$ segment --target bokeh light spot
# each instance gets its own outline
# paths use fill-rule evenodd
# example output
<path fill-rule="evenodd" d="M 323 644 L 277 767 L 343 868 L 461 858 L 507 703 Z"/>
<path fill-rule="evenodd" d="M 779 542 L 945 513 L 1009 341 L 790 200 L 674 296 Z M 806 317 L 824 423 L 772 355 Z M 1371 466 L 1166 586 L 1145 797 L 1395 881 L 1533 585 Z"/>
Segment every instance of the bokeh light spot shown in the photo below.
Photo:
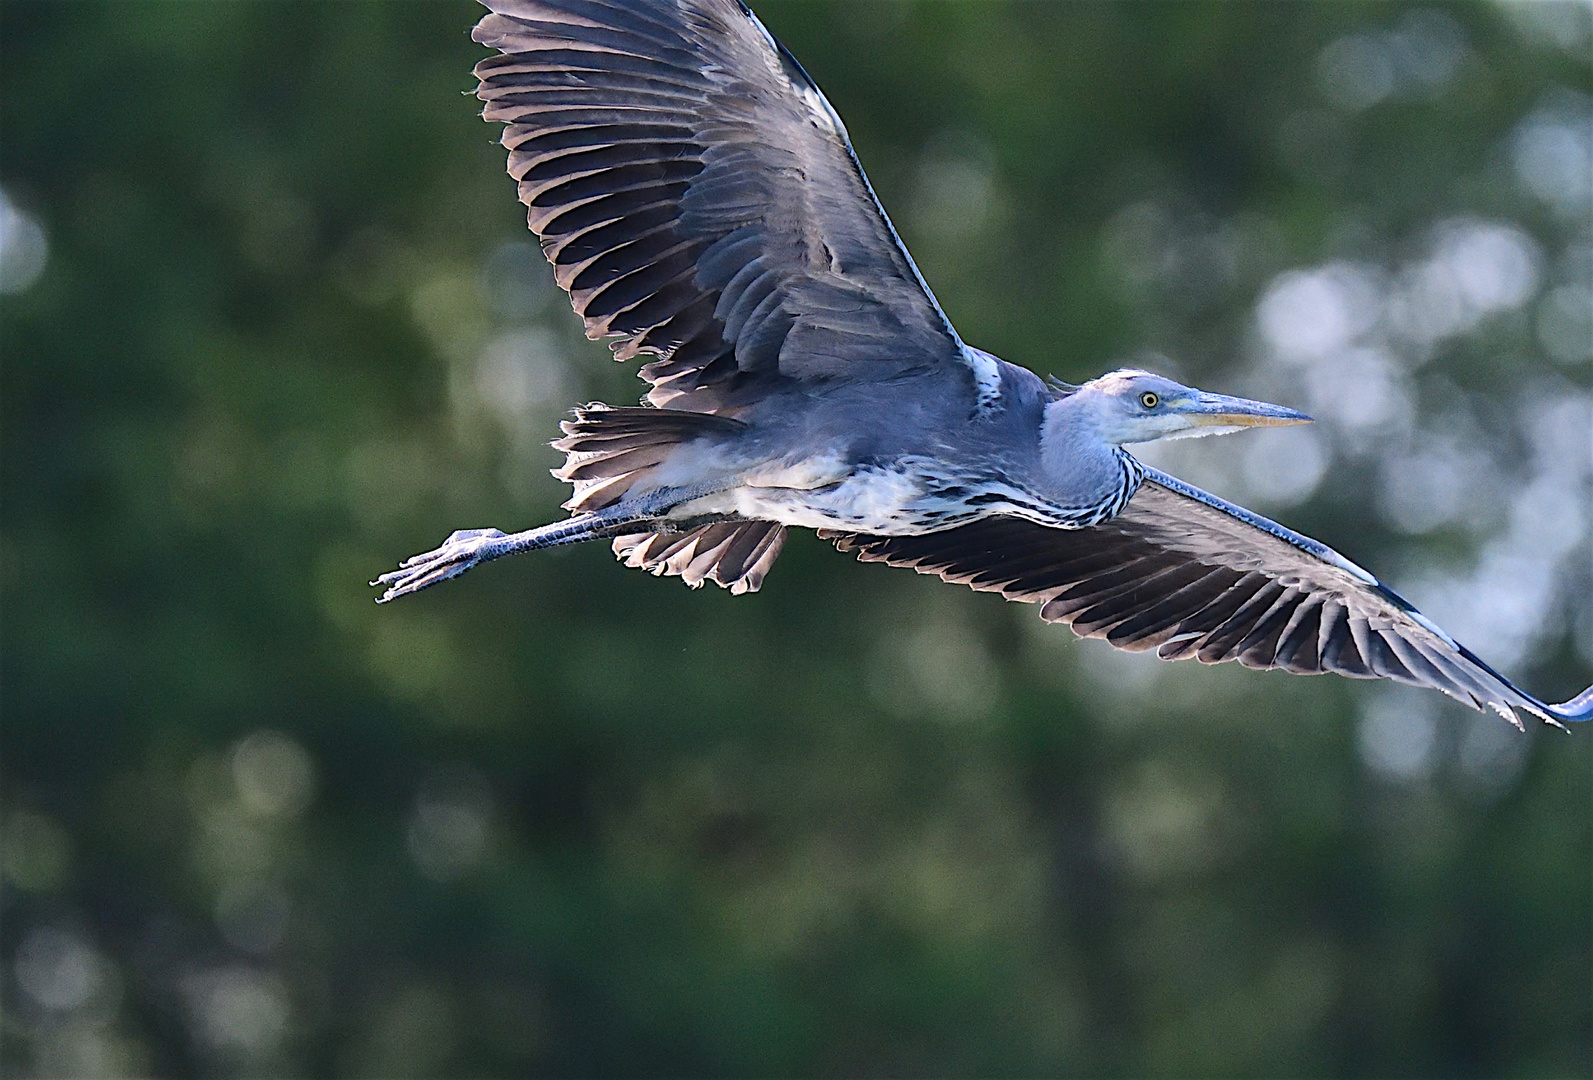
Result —
<path fill-rule="evenodd" d="M 1435 703 L 1426 691 L 1416 691 L 1403 687 L 1391 687 L 1369 695 L 1360 713 L 1356 729 L 1356 742 L 1363 763 L 1378 776 L 1398 782 L 1413 782 L 1428 779 L 1437 767 L 1439 722 Z"/>
<path fill-rule="evenodd" d="M 43 273 L 48 261 L 49 247 L 44 229 L 34 218 L 15 205 L 4 191 L 0 188 L 0 294 L 19 294 L 30 288 Z"/>
<path fill-rule="evenodd" d="M 460 767 L 433 776 L 420 789 L 408 825 L 406 839 L 408 851 L 417 868 L 426 877 L 439 883 L 454 880 L 480 864 L 488 851 L 493 803 L 491 789 L 484 777 L 474 770 Z"/>
<path fill-rule="evenodd" d="M 1393 59 L 1382 37 L 1376 34 L 1360 33 L 1339 38 L 1324 49 L 1317 62 L 1318 87 L 1329 102 L 1346 111 L 1359 111 L 1381 102 L 1395 90 L 1395 73 Z"/>
<path fill-rule="evenodd" d="M 314 795 L 315 781 L 314 763 L 307 751 L 295 739 L 278 732 L 263 730 L 249 736 L 235 745 L 231 757 L 232 776 L 242 805 L 251 812 L 262 817 L 295 817 L 308 806 Z"/>
<path fill-rule="evenodd" d="M 1348 346 L 1375 324 L 1381 312 L 1375 275 L 1367 268 L 1354 264 L 1334 263 L 1314 271 L 1291 271 L 1279 276 L 1266 290 L 1256 310 L 1262 337 L 1284 358 L 1299 363 L 1320 359 Z"/>
<path fill-rule="evenodd" d="M 28 932 L 17 949 L 14 967 L 17 983 L 30 998 L 44 1009 L 59 1013 L 71 1012 L 89 1006 L 95 998 L 114 991 L 114 975 L 107 961 L 80 934 L 62 929 L 41 928 Z"/>
<path fill-rule="evenodd" d="M 1243 478 L 1247 489 L 1258 501 L 1273 507 L 1295 506 L 1311 497 L 1325 476 L 1329 462 L 1329 451 L 1321 434 L 1315 428 L 1300 426 L 1269 431 L 1264 445 L 1254 447 L 1243 457 Z"/>
<path fill-rule="evenodd" d="M 291 1011 L 285 988 L 277 975 L 239 966 L 200 971 L 189 976 L 183 984 L 192 1017 L 194 1032 L 200 1043 L 214 1050 L 235 1053 L 250 1057 L 263 1057 L 277 1048 L 287 1034 Z"/>

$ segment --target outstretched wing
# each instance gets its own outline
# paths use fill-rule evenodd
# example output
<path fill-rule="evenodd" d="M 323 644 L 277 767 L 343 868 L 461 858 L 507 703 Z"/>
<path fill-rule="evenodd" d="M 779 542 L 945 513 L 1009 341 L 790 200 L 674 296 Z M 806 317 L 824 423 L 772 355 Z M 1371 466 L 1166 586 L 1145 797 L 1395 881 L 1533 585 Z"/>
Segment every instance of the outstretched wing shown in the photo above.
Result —
<path fill-rule="evenodd" d="M 618 335 L 617 358 L 648 352 L 660 358 L 642 368 L 652 402 L 705 411 L 732 408 L 772 378 L 882 380 L 936 371 L 954 375 L 973 393 L 992 393 L 998 380 L 992 360 L 965 348 L 919 275 L 860 168 L 840 119 L 801 67 L 739 0 L 482 0 L 492 11 L 474 28 L 473 39 L 501 52 L 476 66 L 485 119 L 507 123 L 502 140 L 532 226 L 591 338 Z"/>
<path fill-rule="evenodd" d="M 1147 468 L 1147 479 L 1121 515 L 1082 531 L 1052 529 L 1014 518 L 992 518 L 940 533 L 907 537 L 831 535 L 841 549 L 856 551 L 862 561 L 882 561 L 1042 606 L 1041 617 L 1131 651 L 1155 650 L 1164 659 L 1194 658 L 1209 664 L 1229 660 L 1257 669 L 1281 668 L 1301 675 L 1333 672 L 1355 678 L 1385 678 L 1437 689 L 1478 710 L 1492 708 L 1519 726 L 1518 708 L 1554 723 L 1593 719 L 1593 688 L 1560 707 L 1546 704 L 1527 694 L 1469 652 L 1370 574 L 1323 545 L 1156 470 Z"/>

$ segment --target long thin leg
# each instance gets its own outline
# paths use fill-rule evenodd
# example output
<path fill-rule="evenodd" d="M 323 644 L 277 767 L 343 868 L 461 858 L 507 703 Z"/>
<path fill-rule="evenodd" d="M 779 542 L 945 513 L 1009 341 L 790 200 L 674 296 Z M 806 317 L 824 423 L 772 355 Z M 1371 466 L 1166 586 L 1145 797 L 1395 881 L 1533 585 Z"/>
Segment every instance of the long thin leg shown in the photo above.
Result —
<path fill-rule="evenodd" d="M 723 489 L 724 485 L 703 485 L 686 488 L 663 488 L 631 500 L 624 500 L 602 510 L 514 534 L 506 534 L 495 528 L 454 531 L 437 549 L 411 557 L 400 564 L 399 569 L 381 575 L 369 584 L 387 587 L 376 603 L 385 603 L 462 574 L 478 564 L 518 553 L 610 537 L 635 530 L 639 523 L 657 521 L 672 508 Z"/>

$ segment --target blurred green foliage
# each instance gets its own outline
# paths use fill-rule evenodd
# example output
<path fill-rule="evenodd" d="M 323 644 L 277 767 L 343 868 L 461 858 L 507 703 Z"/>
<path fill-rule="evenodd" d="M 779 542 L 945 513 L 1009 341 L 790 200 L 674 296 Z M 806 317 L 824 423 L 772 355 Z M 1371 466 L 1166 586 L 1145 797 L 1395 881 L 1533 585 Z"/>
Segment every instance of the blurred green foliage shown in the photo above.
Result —
<path fill-rule="evenodd" d="M 793 540 L 760 595 L 738 598 L 620 569 L 602 546 L 523 557 L 383 610 L 363 582 L 459 526 L 523 527 L 557 515 L 556 419 L 575 400 L 635 401 L 642 386 L 583 338 L 530 242 L 493 133 L 475 115 L 471 3 L 8 3 L 0 11 L 0 186 L 49 243 L 42 274 L 0 296 L 4 378 L 0 577 L 4 592 L 3 926 L 5 1075 L 1589 1075 L 1593 1070 L 1593 756 L 1586 731 L 1496 741 L 1500 723 L 1353 684 L 1117 657 L 1013 606 Z M 967 340 L 1037 369 L 1080 380 L 1152 347 L 1191 382 L 1230 391 L 1267 366 L 1256 306 L 1291 268 L 1407 266 L 1443 221 L 1484 221 L 1531 258 L 1528 293 L 1500 292 L 1389 375 L 1413 403 L 1403 428 L 1324 420 L 1320 483 L 1271 509 L 1397 581 L 1466 576 L 1506 533 L 1506 501 L 1461 468 L 1457 513 L 1419 530 L 1388 497 L 1390 432 L 1449 431 L 1509 490 L 1531 486 L 1539 405 L 1586 422 L 1587 204 L 1549 168 L 1592 90 L 1584 4 L 1416 7 L 1358 3 L 769 3 L 758 9 L 827 91 L 930 282 Z M 1558 701 L 1591 679 L 1586 468 L 1532 504 L 1571 530 L 1530 620 L 1512 673 Z M 1268 435 L 1229 451 L 1265 480 Z"/>

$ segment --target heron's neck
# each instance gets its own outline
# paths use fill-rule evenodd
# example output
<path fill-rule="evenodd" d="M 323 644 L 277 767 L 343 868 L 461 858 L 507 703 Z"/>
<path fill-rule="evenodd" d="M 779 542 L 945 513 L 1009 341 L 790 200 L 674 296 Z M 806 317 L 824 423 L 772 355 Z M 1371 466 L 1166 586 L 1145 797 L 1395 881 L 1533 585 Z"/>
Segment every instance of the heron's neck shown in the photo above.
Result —
<path fill-rule="evenodd" d="M 1116 514 L 1133 494 L 1143 476 L 1143 470 L 1131 455 L 1101 435 L 1087 394 L 1075 394 L 1051 403 L 1045 409 L 1040 442 L 1040 461 L 1044 494 L 1059 506 L 1102 511 L 1099 521 Z"/>

